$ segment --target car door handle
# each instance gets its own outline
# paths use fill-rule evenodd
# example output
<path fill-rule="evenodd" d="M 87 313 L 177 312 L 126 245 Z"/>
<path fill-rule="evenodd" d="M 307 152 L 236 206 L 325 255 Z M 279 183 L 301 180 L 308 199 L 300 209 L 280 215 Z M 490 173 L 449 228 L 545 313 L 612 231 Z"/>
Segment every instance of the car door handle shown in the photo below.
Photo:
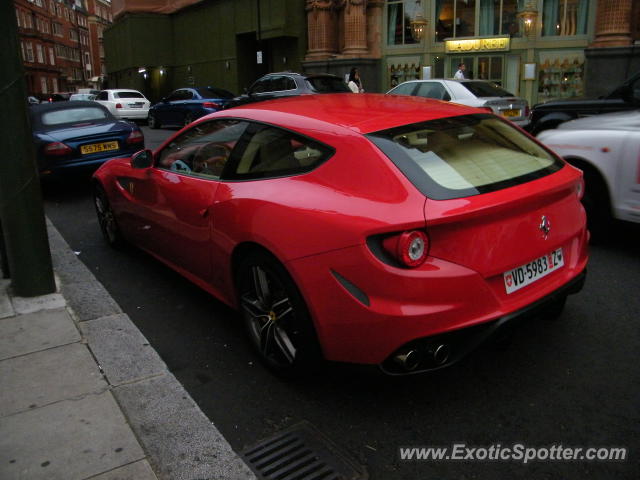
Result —
<path fill-rule="evenodd" d="M 208 207 L 206 208 L 200 209 L 198 212 L 201 217 L 205 218 L 208 216 L 209 212 L 209 208 Z"/>

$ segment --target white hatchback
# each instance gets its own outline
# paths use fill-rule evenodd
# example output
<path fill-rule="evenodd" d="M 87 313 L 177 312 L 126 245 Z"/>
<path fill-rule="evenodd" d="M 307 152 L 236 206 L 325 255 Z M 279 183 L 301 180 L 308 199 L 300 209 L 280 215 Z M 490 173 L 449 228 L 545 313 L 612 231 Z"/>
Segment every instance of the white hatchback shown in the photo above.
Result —
<path fill-rule="evenodd" d="M 141 92 L 129 89 L 108 89 L 100 92 L 94 100 L 106 107 L 115 117 L 120 119 L 143 120 L 147 120 L 150 103 Z"/>

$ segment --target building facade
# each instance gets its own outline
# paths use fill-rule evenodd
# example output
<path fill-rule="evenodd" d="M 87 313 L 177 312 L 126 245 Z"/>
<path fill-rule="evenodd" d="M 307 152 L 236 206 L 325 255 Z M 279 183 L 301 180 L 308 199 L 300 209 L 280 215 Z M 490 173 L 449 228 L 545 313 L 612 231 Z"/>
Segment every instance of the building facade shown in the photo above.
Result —
<path fill-rule="evenodd" d="M 92 67 L 95 63 L 93 51 L 100 52 L 97 43 L 91 41 L 90 30 L 90 17 L 87 4 L 101 3 L 110 10 L 110 2 L 106 0 L 14 0 L 21 53 L 24 65 L 28 94 L 42 97 L 55 92 L 71 92 L 91 86 Z"/>
<path fill-rule="evenodd" d="M 121 87 L 134 88 L 144 92 L 150 100 L 156 101 L 175 89 L 188 86 L 214 86 L 238 93 L 263 74 L 275 71 L 301 71 L 301 62 L 307 49 L 306 38 L 305 5 L 301 0 L 118 0 L 113 2 L 114 24 L 103 32 L 109 88 Z"/>
<path fill-rule="evenodd" d="M 101 89 L 106 78 L 105 55 L 103 40 L 103 36 L 104 30 L 113 22 L 111 1 L 107 0 L 87 0 L 87 17 L 91 48 L 89 61 L 85 65 L 85 69 L 87 73 L 89 84 L 94 88 Z"/>
<path fill-rule="evenodd" d="M 637 2 L 628 0 L 489 0 L 386 0 L 382 22 L 382 89 L 386 90 L 405 80 L 428 77 L 435 78 L 453 77 L 460 63 L 465 63 L 467 77 L 495 81 L 513 93 L 527 98 L 532 104 L 558 98 L 569 98 L 593 93 L 596 88 L 611 88 L 640 69 L 640 51 L 637 47 L 640 16 Z M 594 59 L 607 59 L 607 68 Z"/>

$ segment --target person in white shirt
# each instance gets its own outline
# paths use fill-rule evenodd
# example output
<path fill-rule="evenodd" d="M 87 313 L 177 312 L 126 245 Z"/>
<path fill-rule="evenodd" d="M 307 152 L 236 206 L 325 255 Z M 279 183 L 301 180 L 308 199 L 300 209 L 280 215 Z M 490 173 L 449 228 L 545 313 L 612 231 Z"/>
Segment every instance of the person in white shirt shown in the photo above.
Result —
<path fill-rule="evenodd" d="M 458 66 L 458 69 L 454 76 L 454 79 L 465 79 L 465 75 L 464 74 L 466 67 L 464 63 L 460 63 Z"/>
<path fill-rule="evenodd" d="M 360 79 L 359 72 L 357 68 L 352 68 L 350 72 L 347 85 L 351 89 L 353 93 L 364 93 L 364 89 L 362 87 L 362 83 Z"/>

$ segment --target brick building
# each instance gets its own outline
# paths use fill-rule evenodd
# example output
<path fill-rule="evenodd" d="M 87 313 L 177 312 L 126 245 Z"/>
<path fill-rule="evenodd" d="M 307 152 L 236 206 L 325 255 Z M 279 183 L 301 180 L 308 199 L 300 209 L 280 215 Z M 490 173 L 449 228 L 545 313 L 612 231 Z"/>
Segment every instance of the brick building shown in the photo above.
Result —
<path fill-rule="evenodd" d="M 103 43 L 103 32 L 113 21 L 112 15 L 111 2 L 108 0 L 87 0 L 88 22 L 91 48 L 90 57 L 90 61 L 84 66 L 89 76 L 89 83 L 94 88 L 101 88 L 103 84 L 106 74 L 105 63 L 105 55 Z"/>
<path fill-rule="evenodd" d="M 100 42 L 96 34 L 96 41 L 91 42 L 90 29 L 92 25 L 110 21 L 110 2 L 106 0 L 14 0 L 21 53 L 24 64 L 27 90 L 30 95 L 43 96 L 50 93 L 74 91 L 92 86 L 91 80 L 94 75 L 99 77 L 103 74 L 100 68 L 104 54 L 101 55 Z M 100 4 L 100 16 L 93 14 L 96 10 L 93 4 Z M 97 81 L 92 85 L 97 87 Z"/>

